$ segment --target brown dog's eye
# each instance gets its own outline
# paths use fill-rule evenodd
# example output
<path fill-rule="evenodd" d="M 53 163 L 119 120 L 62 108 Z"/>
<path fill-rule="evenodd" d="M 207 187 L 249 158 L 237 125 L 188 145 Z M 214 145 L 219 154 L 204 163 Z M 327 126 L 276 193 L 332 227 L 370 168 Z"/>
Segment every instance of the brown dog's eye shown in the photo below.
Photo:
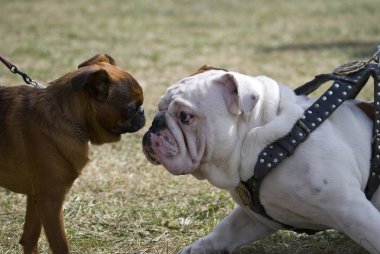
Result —
<path fill-rule="evenodd" d="M 133 107 L 129 107 L 125 109 L 124 108 L 123 112 L 126 117 L 131 117 L 136 114 L 137 110 L 137 108 Z"/>
<path fill-rule="evenodd" d="M 186 124 L 188 125 L 190 120 L 193 116 L 192 115 L 187 113 L 183 111 L 181 111 L 179 115 L 179 119 L 182 124 Z"/>

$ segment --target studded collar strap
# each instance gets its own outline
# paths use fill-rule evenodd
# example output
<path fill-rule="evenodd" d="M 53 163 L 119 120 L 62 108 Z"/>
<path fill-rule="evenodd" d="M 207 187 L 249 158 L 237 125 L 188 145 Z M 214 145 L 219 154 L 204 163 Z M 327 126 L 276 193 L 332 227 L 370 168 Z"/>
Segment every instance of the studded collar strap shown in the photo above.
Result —
<path fill-rule="evenodd" d="M 367 63 L 355 72 L 350 72 L 348 76 L 338 75 L 335 73 L 319 75 L 315 79 L 296 90 L 296 94 L 309 93 L 317 88 L 323 83 L 330 80 L 334 80 L 332 86 L 314 103 L 305 111 L 303 117 L 296 122 L 291 130 L 286 136 L 281 138 L 265 148 L 259 155 L 257 162 L 254 169 L 254 175 L 249 179 L 240 183 L 236 190 L 244 204 L 248 206 L 254 211 L 266 217 L 276 221 L 268 215 L 260 201 L 259 196 L 259 190 L 264 177 L 285 158 L 291 155 L 297 146 L 307 139 L 308 135 L 318 127 L 346 100 L 355 98 L 372 74 L 376 83 L 379 83 L 380 72 L 377 65 Z M 373 147 L 377 156 L 372 162 L 377 168 L 376 174 L 379 174 L 380 164 L 380 125 L 380 115 L 376 114 L 377 120 L 374 124 L 374 133 L 376 133 Z M 380 112 L 380 87 L 378 93 L 377 112 Z M 285 227 L 293 229 L 294 227 L 287 225 L 277 221 Z M 375 186 L 376 182 L 370 186 Z M 303 233 L 308 230 L 302 230 Z"/>
<path fill-rule="evenodd" d="M 365 189 L 365 193 L 368 200 L 370 200 L 378 188 L 380 184 L 380 70 L 378 69 L 374 70 L 375 75 L 373 75 L 374 81 L 374 110 L 375 112 L 373 122 L 373 131 L 372 146 L 372 150 L 371 165 L 370 174 L 367 185 Z"/>

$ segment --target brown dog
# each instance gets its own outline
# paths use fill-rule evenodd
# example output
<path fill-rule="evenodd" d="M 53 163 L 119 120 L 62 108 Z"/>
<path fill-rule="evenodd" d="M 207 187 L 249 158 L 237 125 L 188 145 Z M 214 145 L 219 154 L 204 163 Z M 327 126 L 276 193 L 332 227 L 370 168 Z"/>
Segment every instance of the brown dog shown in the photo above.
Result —
<path fill-rule="evenodd" d="M 80 174 L 83 168 L 88 161 L 88 141 L 97 145 L 120 140 L 121 134 L 128 132 L 135 132 L 144 126 L 145 122 L 144 112 L 141 106 L 143 102 L 143 91 L 137 82 L 131 75 L 117 67 L 114 60 L 109 55 L 98 55 L 79 65 L 78 70 L 69 73 L 49 84 L 46 89 L 37 89 L 27 86 L 5 87 L 0 86 L 0 185 L 10 190 L 18 193 L 27 194 L 27 206 L 23 234 L 20 242 L 23 246 L 25 253 L 38 253 L 38 240 L 43 225 L 51 250 L 55 253 L 70 253 L 65 233 L 63 218 L 63 205 L 65 197 L 74 181 Z"/>

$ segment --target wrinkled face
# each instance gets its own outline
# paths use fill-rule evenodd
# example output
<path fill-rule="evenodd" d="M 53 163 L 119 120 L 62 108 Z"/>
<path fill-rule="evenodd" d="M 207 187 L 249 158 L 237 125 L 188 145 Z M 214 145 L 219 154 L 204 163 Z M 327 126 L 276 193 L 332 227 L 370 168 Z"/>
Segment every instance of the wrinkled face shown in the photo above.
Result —
<path fill-rule="evenodd" d="M 103 105 L 98 103 L 96 110 L 96 114 L 98 114 L 98 118 L 102 125 L 111 133 L 117 135 L 135 132 L 140 129 L 145 125 L 145 120 L 144 111 L 142 107 L 143 101 L 143 93 L 142 89 L 134 78 L 129 74 L 115 67 L 108 66 L 107 70 L 109 74 L 110 78 L 109 94 L 107 99 Z"/>
<path fill-rule="evenodd" d="M 90 142 L 95 143 L 103 143 L 104 139 L 110 139 L 105 142 L 116 141 L 120 139 L 121 134 L 135 132 L 142 128 L 145 124 L 145 118 L 144 111 L 142 107 L 143 101 L 143 93 L 141 88 L 131 75 L 114 67 L 110 67 L 106 68 L 110 78 L 109 93 L 107 99 L 104 101 L 92 100 L 93 111 L 95 117 L 98 122 L 95 126 L 94 130 L 100 134 L 101 130 L 97 130 L 97 128 L 105 130 L 108 134 L 108 138 L 104 135 L 100 135 L 99 142 L 96 137 Z"/>
<path fill-rule="evenodd" d="M 99 55 L 81 64 L 78 70 L 71 79 L 71 85 L 75 91 L 83 92 L 84 96 L 89 97 L 90 105 L 87 110 L 87 127 L 91 143 L 96 144 L 119 141 L 121 134 L 135 132 L 142 128 L 145 124 L 145 120 L 144 111 L 142 107 L 143 101 L 143 93 L 142 89 L 136 80 L 128 73 L 117 67 L 113 59 L 107 55 Z"/>
<path fill-rule="evenodd" d="M 222 167 L 225 167 L 217 163 L 224 164 L 231 155 L 231 151 L 237 150 L 235 146 L 237 139 L 237 122 L 242 113 L 237 104 L 237 91 L 236 84 L 226 72 L 221 70 L 211 70 L 184 79 L 169 88 L 165 95 L 161 97 L 158 107 L 159 111 L 155 117 L 149 130 L 143 137 L 143 150 L 147 158 L 154 164 L 161 164 L 170 172 L 175 175 L 190 174 L 197 176 L 206 177 L 208 168 L 211 164 Z"/>

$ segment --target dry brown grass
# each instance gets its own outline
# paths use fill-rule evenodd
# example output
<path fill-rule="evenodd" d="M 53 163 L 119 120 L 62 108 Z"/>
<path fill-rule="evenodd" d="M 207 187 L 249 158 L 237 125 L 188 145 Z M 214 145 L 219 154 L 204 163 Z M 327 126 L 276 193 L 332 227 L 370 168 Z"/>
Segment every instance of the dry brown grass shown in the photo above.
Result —
<path fill-rule="evenodd" d="M 137 1 L 53 1 L 47 0 L 21 1 L 1 1 L 0 16 L 1 54 L 5 55 L 35 79 L 41 81 L 51 80 L 75 68 L 79 63 L 97 53 L 108 53 L 114 57 L 121 67 L 129 71 L 144 87 L 148 125 L 153 116 L 158 98 L 170 84 L 192 72 L 205 63 L 249 74 L 264 74 L 295 87 L 311 79 L 314 75 L 330 71 L 339 64 L 352 60 L 369 58 L 380 41 L 380 30 L 379 21 L 380 6 L 375 0 L 319 1 L 286 1 L 275 0 L 243 1 L 214 0 L 202 1 L 181 0 L 175 2 L 170 0 L 154 1 L 145 0 Z M 142 154 L 140 140 L 147 127 L 136 134 L 125 135 L 121 142 L 92 148 L 90 163 L 76 182 L 67 199 L 65 210 L 66 228 L 73 253 L 174 253 L 184 246 L 209 232 L 234 206 L 227 193 L 189 176 L 173 177 L 161 167 L 149 165 Z M 339 233 L 329 232 L 310 237 L 284 231 L 241 249 L 238 253 L 365 253 L 360 247 Z M 21 253 L 18 242 L 21 232 L 24 213 L 25 197 L 0 189 L 0 253 Z M 22 83 L 19 79 L 0 67 L 0 84 Z M 41 253 L 49 253 L 46 239 L 41 239 Z M 370 99 L 372 89 L 369 85 L 361 96 Z"/>

